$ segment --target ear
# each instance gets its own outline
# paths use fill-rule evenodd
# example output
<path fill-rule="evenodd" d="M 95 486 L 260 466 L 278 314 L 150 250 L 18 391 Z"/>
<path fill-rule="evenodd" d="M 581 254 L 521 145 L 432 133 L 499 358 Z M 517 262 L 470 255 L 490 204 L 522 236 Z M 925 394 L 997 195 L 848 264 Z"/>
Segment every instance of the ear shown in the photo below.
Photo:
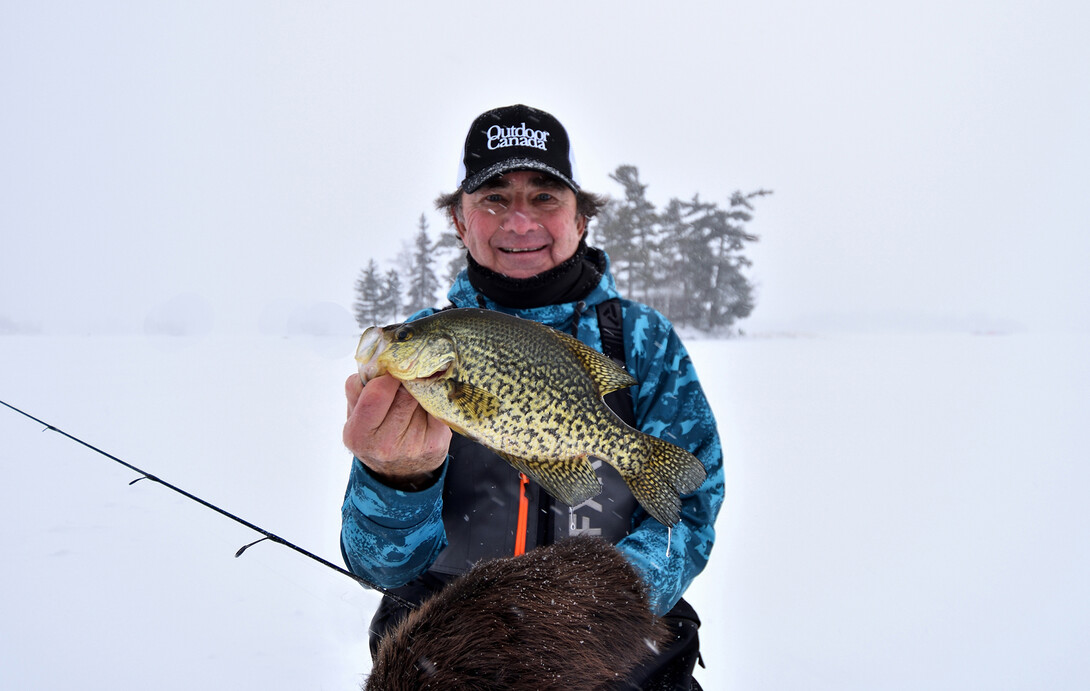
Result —
<path fill-rule="evenodd" d="M 585 233 L 588 220 L 586 216 L 579 214 L 577 218 L 577 228 L 578 234 L 581 238 Z"/>
<path fill-rule="evenodd" d="M 451 220 L 454 227 L 459 238 L 464 244 L 464 240 L 466 229 L 464 222 L 458 218 L 459 214 L 455 213 L 453 209 L 451 209 L 450 214 Z"/>

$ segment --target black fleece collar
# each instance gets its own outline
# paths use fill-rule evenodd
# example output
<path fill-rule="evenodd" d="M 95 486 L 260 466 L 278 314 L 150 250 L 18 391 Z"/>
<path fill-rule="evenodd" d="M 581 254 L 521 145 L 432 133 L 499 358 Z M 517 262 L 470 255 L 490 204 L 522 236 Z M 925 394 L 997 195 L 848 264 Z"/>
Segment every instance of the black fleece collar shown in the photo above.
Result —
<path fill-rule="evenodd" d="M 586 298 L 598 284 L 605 269 L 605 258 L 600 249 L 587 247 L 584 235 L 572 257 L 551 269 L 529 278 L 518 279 L 505 276 L 480 265 L 467 253 L 468 266 L 467 273 L 471 285 L 484 296 L 503 306 L 519 309 L 524 309 L 578 301 Z"/>

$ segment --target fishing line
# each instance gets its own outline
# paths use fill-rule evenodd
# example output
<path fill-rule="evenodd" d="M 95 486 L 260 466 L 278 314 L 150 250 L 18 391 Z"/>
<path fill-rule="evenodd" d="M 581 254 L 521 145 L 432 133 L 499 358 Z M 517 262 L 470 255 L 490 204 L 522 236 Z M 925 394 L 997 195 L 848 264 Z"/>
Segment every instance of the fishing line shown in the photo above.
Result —
<path fill-rule="evenodd" d="M 130 486 L 142 480 L 149 480 L 159 484 L 264 536 L 241 547 L 235 554 L 236 558 L 241 556 L 246 550 L 262 541 L 268 540 L 285 546 L 331 569 L 389 597 L 405 607 L 416 609 L 416 605 L 385 589 L 329 561 L 199 497 L 133 465 L 18 408 L 0 399 L 0 404 L 44 426 L 44 431 L 51 431 L 63 436 L 141 475 L 130 482 Z"/>

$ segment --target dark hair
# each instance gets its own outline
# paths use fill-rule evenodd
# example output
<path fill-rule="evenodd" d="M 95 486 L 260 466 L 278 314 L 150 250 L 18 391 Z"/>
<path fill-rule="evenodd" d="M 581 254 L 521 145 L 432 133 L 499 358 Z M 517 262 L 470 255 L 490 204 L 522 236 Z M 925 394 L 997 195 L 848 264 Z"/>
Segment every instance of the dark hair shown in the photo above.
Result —
<path fill-rule="evenodd" d="M 576 194 L 576 212 L 589 220 L 598 214 L 609 201 L 608 196 L 597 194 L 580 189 Z M 462 208 L 462 191 L 460 187 L 453 192 L 439 195 L 434 202 L 437 210 L 447 212 L 451 217 L 460 216 Z"/>
<path fill-rule="evenodd" d="M 398 625 L 391 625 L 379 642 L 364 690 L 400 691 L 427 688 L 467 689 L 587 689 L 614 688 L 616 680 L 632 678 L 637 668 L 675 640 L 674 625 L 652 615 L 645 584 L 618 549 L 602 539 L 582 535 L 529 551 L 522 556 L 483 560 L 404 617 Z"/>

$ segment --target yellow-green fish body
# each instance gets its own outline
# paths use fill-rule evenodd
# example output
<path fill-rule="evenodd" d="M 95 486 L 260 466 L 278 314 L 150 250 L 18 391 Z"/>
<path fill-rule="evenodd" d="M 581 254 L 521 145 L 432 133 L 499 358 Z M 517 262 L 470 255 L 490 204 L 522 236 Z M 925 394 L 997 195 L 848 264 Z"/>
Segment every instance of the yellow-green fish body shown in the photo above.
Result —
<path fill-rule="evenodd" d="M 488 447 L 539 484 L 558 499 L 574 507 L 601 491 L 590 458 L 602 459 L 617 469 L 639 503 L 656 519 L 668 526 L 679 522 L 680 495 L 697 490 L 707 475 L 700 460 L 678 447 L 628 427 L 602 401 L 605 394 L 637 383 L 627 371 L 599 352 L 568 335 L 539 323 L 488 310 L 451 308 L 410 323 L 368 328 L 361 338 L 356 357 L 363 382 L 387 372 L 399 380 L 423 408 L 461 434 Z"/>

